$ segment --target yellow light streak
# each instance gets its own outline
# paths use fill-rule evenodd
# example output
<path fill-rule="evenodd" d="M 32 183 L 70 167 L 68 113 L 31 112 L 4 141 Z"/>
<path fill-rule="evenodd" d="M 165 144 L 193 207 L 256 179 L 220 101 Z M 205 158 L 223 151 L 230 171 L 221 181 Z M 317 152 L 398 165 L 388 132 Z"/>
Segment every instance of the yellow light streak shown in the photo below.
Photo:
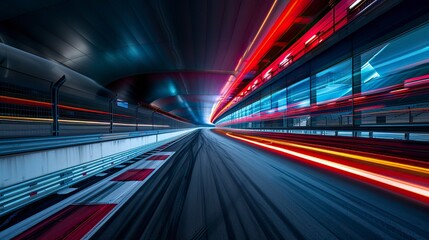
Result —
<path fill-rule="evenodd" d="M 385 176 L 375 173 L 342 164 L 337 163 L 333 162 L 320 158 L 301 153 L 286 149 L 262 143 L 256 141 L 250 140 L 246 138 L 235 136 L 229 133 L 225 133 L 230 137 L 257 145 L 291 155 L 298 157 L 305 160 L 317 163 L 359 176 L 378 182 L 398 188 L 424 197 L 429 198 L 429 189 L 423 186 L 397 179 Z"/>
<path fill-rule="evenodd" d="M 278 144 L 285 146 L 289 146 L 323 153 L 353 159 L 360 161 L 375 163 L 380 165 L 389 166 L 395 168 L 421 173 L 429 176 L 429 169 L 427 168 L 401 163 L 393 162 L 385 160 L 369 157 L 348 153 L 331 150 L 315 147 L 304 145 L 282 141 L 273 139 L 251 136 L 247 136 L 246 134 L 246 138 L 257 139 L 255 140 L 266 141 Z"/>

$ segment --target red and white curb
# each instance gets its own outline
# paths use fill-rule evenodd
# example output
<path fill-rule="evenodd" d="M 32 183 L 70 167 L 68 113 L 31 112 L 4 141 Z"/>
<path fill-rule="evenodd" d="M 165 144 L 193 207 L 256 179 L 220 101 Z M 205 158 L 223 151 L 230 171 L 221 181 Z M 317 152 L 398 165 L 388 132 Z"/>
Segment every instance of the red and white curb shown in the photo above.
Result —
<path fill-rule="evenodd" d="M 7 229 L 0 233 L 0 239 L 85 239 L 91 237 L 124 203 L 144 185 L 147 181 L 166 161 L 170 159 L 174 152 L 159 152 L 138 161 L 124 169 L 82 191 L 43 211 Z"/>

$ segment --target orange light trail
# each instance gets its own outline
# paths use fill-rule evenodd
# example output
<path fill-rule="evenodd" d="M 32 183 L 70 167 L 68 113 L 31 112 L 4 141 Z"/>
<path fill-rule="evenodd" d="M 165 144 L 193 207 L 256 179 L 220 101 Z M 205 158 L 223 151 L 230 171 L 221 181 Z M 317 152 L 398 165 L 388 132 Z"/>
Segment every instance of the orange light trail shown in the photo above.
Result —
<path fill-rule="evenodd" d="M 230 94 L 239 84 L 244 77 L 248 72 L 256 63 L 255 61 L 259 60 L 262 56 L 268 49 L 272 45 L 270 45 L 280 33 L 282 29 L 286 28 L 289 26 L 286 21 L 287 19 L 291 18 L 292 15 L 296 15 L 298 11 L 295 12 L 296 9 L 303 6 L 308 3 L 305 1 L 300 1 L 297 0 L 289 2 L 282 14 L 272 27 L 269 32 L 245 66 L 235 80 L 230 86 L 219 102 L 225 100 Z M 220 104 L 217 104 L 215 111 L 212 111 L 210 118 L 210 122 L 211 122 L 224 112 L 232 104 L 231 100 L 229 103 L 220 110 Z M 302 5 L 298 5 L 299 2 Z"/>
<path fill-rule="evenodd" d="M 34 106 L 51 107 L 52 105 L 51 103 L 40 101 L 31 100 L 27 99 L 18 98 L 6 96 L 0 96 L 0 102 L 8 103 L 13 104 L 20 104 Z"/>
<path fill-rule="evenodd" d="M 355 154 L 337 151 L 316 147 L 310 146 L 294 143 L 290 143 L 283 140 L 282 141 L 273 139 L 259 137 L 251 136 L 245 136 L 249 138 L 262 141 L 267 141 L 281 145 L 294 147 L 302 149 L 309 150 L 317 152 L 324 153 L 336 156 L 344 157 L 360 161 L 367 162 L 375 163 L 380 165 L 392 167 L 405 170 L 422 173 L 423 174 L 429 175 L 429 168 L 422 167 L 418 166 L 414 166 L 409 164 L 400 163 L 379 159 L 372 157 L 363 156 Z"/>
<path fill-rule="evenodd" d="M 49 102 L 47 102 L 32 100 L 19 98 L 6 96 L 0 96 L 0 102 L 2 102 L 12 104 L 19 104 L 31 106 L 50 107 L 53 105 Z M 59 104 L 58 106 L 61 110 L 62 109 L 85 112 L 94 113 L 98 114 L 109 115 L 110 113 L 108 112 L 97 110 L 75 107 L 64 105 Z M 113 113 L 115 114 L 112 115 L 117 116 L 129 118 L 133 117 L 126 115 Z"/>
<path fill-rule="evenodd" d="M 323 165 L 356 176 L 386 185 L 405 193 L 410 196 L 418 195 L 424 201 L 428 203 L 429 201 L 429 189 L 428 187 L 416 184 L 403 180 L 398 179 L 391 177 L 386 176 L 376 173 L 343 164 L 324 159 L 284 148 L 261 142 L 260 142 L 246 138 L 234 135 L 230 133 L 226 133 L 227 136 L 249 143 L 256 145 L 279 152 L 294 156 L 300 159 L 311 162 Z M 418 168 L 413 170 L 423 171 L 427 173 L 429 169 L 422 169 Z M 374 159 L 368 159 L 362 158 L 368 161 Z M 352 155 L 347 155 L 345 156 L 356 157 Z M 273 142 L 273 140 L 271 139 L 268 141 Z M 316 149 L 320 151 L 322 149 Z M 317 150 L 315 149 L 309 149 L 312 150 Z"/>

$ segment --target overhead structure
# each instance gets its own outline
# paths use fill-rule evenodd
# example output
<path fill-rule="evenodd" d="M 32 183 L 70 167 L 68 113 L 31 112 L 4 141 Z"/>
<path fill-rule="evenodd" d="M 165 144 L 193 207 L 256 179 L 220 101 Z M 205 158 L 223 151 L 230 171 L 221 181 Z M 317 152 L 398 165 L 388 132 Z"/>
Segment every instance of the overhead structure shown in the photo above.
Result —
<path fill-rule="evenodd" d="M 281 0 L 246 0 L 232 1 L 228 0 L 212 1 L 207 0 L 189 1 L 139 1 L 135 0 L 93 1 L 79 0 L 75 1 L 51 0 L 30 2 L 22 0 L 8 2 L 8 6 L 0 9 L 0 23 L 1 41 L 9 45 L 57 62 L 95 80 L 102 85 L 117 93 L 120 99 L 125 99 L 135 104 L 139 103 L 157 108 L 193 123 L 206 124 L 213 106 L 223 87 L 230 77 L 237 74 L 235 67 L 245 53 L 250 54 L 248 47 L 252 42 L 255 47 L 289 1 Z"/>

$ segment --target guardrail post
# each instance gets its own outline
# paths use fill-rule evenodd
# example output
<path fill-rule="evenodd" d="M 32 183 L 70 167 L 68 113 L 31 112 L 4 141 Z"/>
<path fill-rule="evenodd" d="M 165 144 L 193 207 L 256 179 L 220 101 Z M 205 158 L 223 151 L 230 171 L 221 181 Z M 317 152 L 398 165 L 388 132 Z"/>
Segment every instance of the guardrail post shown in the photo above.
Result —
<path fill-rule="evenodd" d="M 113 101 L 114 103 L 117 99 L 118 97 L 116 94 L 116 96 L 109 100 L 109 107 L 110 119 L 110 123 L 109 132 L 112 133 L 113 133 L 113 119 L 114 121 L 113 116 Z"/>
<path fill-rule="evenodd" d="M 53 136 L 59 136 L 59 110 L 58 106 L 59 100 L 59 91 L 60 87 L 64 84 L 66 80 L 65 75 L 62 76 L 62 77 L 51 86 L 51 93 L 52 113 L 52 118 L 53 122 L 52 127 L 52 132 Z"/>
<path fill-rule="evenodd" d="M 404 135 L 404 140 L 410 140 L 410 133 L 408 132 L 407 131 Z"/>
<path fill-rule="evenodd" d="M 136 108 L 136 114 L 135 118 L 136 122 L 136 131 L 138 131 L 138 111 L 139 105 L 137 105 Z"/>

